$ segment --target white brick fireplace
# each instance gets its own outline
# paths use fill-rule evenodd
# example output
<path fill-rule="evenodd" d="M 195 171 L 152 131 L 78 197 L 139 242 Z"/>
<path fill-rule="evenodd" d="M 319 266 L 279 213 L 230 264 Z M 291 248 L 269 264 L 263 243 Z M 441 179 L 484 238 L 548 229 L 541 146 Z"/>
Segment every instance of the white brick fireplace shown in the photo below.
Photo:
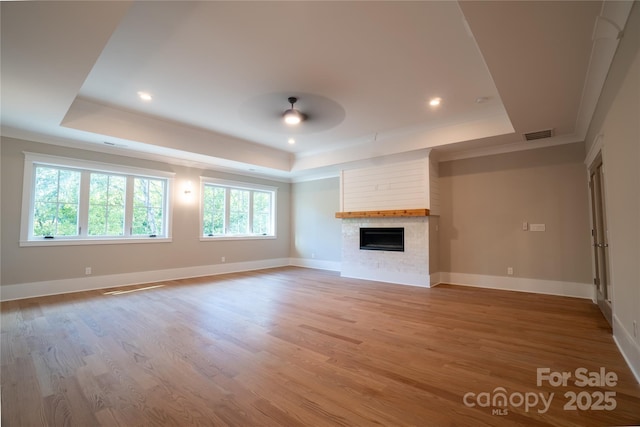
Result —
<path fill-rule="evenodd" d="M 429 258 L 428 217 L 393 217 L 389 218 L 346 218 L 342 220 L 342 276 L 426 287 L 430 287 Z M 360 250 L 360 231 L 360 227 L 404 227 L 404 251 Z"/>
<path fill-rule="evenodd" d="M 437 163 L 430 161 L 429 155 L 419 159 L 363 169 L 343 171 L 341 175 L 341 211 L 335 215 L 342 219 L 342 276 L 417 286 L 429 287 L 431 282 L 429 267 L 429 215 L 438 214 Z M 360 228 L 398 228 L 404 228 L 404 251 L 366 250 L 360 248 Z"/>

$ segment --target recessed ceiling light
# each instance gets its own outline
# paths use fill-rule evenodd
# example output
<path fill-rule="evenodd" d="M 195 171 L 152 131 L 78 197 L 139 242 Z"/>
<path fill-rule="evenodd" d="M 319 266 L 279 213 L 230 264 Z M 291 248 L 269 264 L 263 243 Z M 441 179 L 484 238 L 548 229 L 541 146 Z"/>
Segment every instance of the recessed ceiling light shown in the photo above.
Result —
<path fill-rule="evenodd" d="M 152 95 L 147 92 L 140 91 L 136 94 L 138 94 L 139 98 L 145 101 L 151 101 L 152 99 Z"/>
<path fill-rule="evenodd" d="M 432 106 L 436 106 L 440 105 L 441 101 L 441 98 L 437 97 L 436 98 L 432 98 L 429 102 L 429 105 Z"/>
<path fill-rule="evenodd" d="M 479 104 L 487 102 L 489 99 L 489 97 L 483 96 L 475 98 L 477 99 L 474 101 Z"/>
<path fill-rule="evenodd" d="M 294 142 L 296 142 L 294 138 L 289 138 L 288 141 L 289 144 L 292 145 L 296 143 Z"/>

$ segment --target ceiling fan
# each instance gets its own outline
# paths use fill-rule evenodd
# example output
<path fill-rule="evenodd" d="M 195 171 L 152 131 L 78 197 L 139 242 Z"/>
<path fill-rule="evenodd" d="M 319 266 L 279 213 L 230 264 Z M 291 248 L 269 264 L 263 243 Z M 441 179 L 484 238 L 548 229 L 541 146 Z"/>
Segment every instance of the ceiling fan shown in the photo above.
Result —
<path fill-rule="evenodd" d="M 306 115 L 295 108 L 294 105 L 298 99 L 295 97 L 288 97 L 288 101 L 292 106 L 284 112 L 283 117 L 285 123 L 289 125 L 296 125 L 307 119 Z"/>
<path fill-rule="evenodd" d="M 343 107 L 335 101 L 324 96 L 310 93 L 297 93 L 295 97 L 290 93 L 280 91 L 263 94 L 246 99 L 239 107 L 239 117 L 249 126 L 273 132 L 277 134 L 292 135 L 312 134 L 333 128 L 344 121 L 346 113 Z M 282 110 L 283 100 L 288 100 L 289 108 Z"/>

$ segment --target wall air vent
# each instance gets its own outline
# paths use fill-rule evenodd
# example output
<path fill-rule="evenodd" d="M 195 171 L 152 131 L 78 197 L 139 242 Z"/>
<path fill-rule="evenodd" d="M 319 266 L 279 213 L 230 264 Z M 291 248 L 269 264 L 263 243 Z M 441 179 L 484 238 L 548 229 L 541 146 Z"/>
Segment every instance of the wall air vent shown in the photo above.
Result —
<path fill-rule="evenodd" d="M 554 136 L 554 134 L 553 129 L 546 129 L 548 130 L 543 130 L 525 133 L 523 135 L 525 141 L 531 141 L 541 139 L 549 138 L 553 136 Z"/>

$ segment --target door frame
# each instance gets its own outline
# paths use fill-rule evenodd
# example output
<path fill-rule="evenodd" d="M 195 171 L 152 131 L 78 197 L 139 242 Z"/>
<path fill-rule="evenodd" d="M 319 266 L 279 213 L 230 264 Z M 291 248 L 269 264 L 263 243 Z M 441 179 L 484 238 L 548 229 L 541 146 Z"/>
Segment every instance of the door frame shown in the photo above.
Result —
<path fill-rule="evenodd" d="M 613 319 L 613 290 L 610 272 L 610 257 L 606 209 L 606 190 L 604 168 L 604 160 L 602 144 L 597 149 L 594 156 L 586 161 L 589 193 L 589 204 L 590 210 L 592 272 L 594 279 L 594 301 L 598 306 L 606 320 L 612 325 Z M 598 137 L 600 144 L 602 139 Z"/>

